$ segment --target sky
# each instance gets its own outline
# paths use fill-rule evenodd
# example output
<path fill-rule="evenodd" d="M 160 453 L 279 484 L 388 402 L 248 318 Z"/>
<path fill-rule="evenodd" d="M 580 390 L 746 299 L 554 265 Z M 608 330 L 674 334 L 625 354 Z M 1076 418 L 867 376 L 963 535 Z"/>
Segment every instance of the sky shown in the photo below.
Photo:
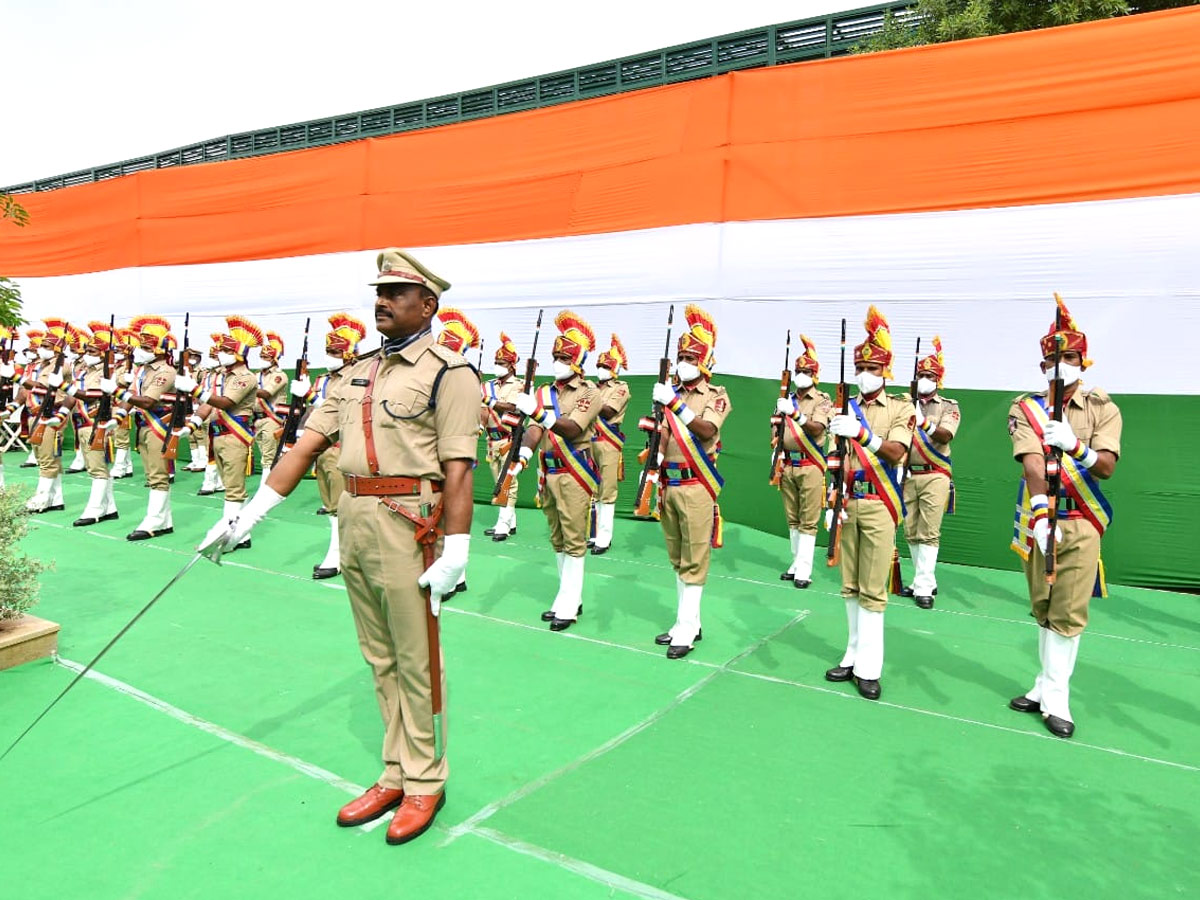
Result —
<path fill-rule="evenodd" d="M 0 103 L 0 185 L 10 185 L 133 158 L 232 133 L 401 103 L 515 80 L 733 32 L 864 6 L 862 0 L 744 0 L 738 3 L 607 0 L 590 6 L 554 0 L 467 1 L 418 4 L 372 0 L 205 0 L 198 2 L 159 0 L 0 0 L 5 72 Z"/>

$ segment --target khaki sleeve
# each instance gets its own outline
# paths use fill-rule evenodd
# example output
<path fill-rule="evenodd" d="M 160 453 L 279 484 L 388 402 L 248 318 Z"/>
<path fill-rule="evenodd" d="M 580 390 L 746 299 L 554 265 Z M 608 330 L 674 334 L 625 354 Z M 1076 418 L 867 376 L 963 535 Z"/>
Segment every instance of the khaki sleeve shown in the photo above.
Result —
<path fill-rule="evenodd" d="M 563 413 L 566 417 L 585 430 L 592 426 L 603 405 L 599 401 L 599 391 L 592 385 L 588 384 L 575 396 L 574 405 L 570 412 Z"/>
<path fill-rule="evenodd" d="M 958 429 L 961 421 L 961 413 L 958 403 L 948 403 L 946 409 L 943 413 L 936 427 L 944 429 L 949 432 L 951 436 L 956 435 Z"/>
<path fill-rule="evenodd" d="M 438 459 L 442 462 L 459 459 L 474 460 L 476 456 L 479 425 L 478 409 L 479 385 L 478 377 L 469 365 L 454 366 L 446 371 L 439 384 L 435 417 Z"/>
<path fill-rule="evenodd" d="M 228 397 L 235 405 L 239 405 L 257 392 L 257 379 L 248 377 L 236 380 L 231 384 L 227 378 L 222 396 Z"/>
<path fill-rule="evenodd" d="M 906 448 L 910 448 L 913 436 L 913 430 L 915 426 L 915 413 L 911 401 L 895 398 L 890 404 L 890 418 L 887 433 L 883 439 L 901 444 Z"/>
<path fill-rule="evenodd" d="M 626 385 L 620 385 L 612 394 L 608 399 L 606 405 L 612 408 L 615 414 L 619 416 L 623 414 L 630 401 L 630 391 Z"/>
<path fill-rule="evenodd" d="M 732 409 L 732 405 L 727 393 L 723 387 L 713 391 L 700 415 L 701 418 L 715 425 L 719 430 Z"/>
<path fill-rule="evenodd" d="M 1043 446 L 1016 401 L 1010 407 L 1008 419 L 1009 432 L 1012 439 L 1014 459 L 1020 460 L 1024 455 L 1030 454 L 1043 455 Z"/>
<path fill-rule="evenodd" d="M 1102 405 L 1097 415 L 1096 422 L 1091 441 L 1089 445 L 1094 451 L 1108 451 L 1119 457 L 1122 427 L 1122 416 L 1118 406 L 1111 400 Z"/>
<path fill-rule="evenodd" d="M 154 400 L 160 399 L 164 393 L 170 392 L 174 388 L 175 373 L 174 369 L 164 367 L 163 369 L 155 371 L 144 386 L 146 396 Z"/>
<path fill-rule="evenodd" d="M 305 430 L 311 430 L 326 437 L 332 445 L 339 441 L 341 423 L 339 414 L 342 401 L 340 393 L 340 386 L 344 380 L 335 381 L 331 379 L 327 395 L 321 405 L 309 408 L 303 419 L 303 426 Z"/>
<path fill-rule="evenodd" d="M 809 420 L 814 423 L 827 427 L 830 419 L 833 413 L 833 406 L 832 401 L 828 394 L 822 392 L 818 392 L 817 401 L 812 412 L 809 416 Z"/>

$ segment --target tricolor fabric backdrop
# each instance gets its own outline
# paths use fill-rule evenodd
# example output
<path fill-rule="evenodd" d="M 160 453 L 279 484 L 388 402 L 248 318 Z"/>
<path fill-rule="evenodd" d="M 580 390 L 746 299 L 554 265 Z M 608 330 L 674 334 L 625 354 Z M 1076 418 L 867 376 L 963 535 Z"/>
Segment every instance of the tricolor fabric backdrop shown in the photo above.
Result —
<path fill-rule="evenodd" d="M 242 161 L 155 171 L 22 198 L 33 224 L 0 237 L 0 271 L 20 279 L 28 315 L 57 314 L 76 320 L 149 313 L 192 317 L 193 335 L 218 330 L 225 313 L 244 312 L 283 334 L 294 357 L 306 315 L 322 335 L 326 314 L 344 308 L 369 320 L 376 249 L 405 246 L 454 283 L 443 302 L 465 308 L 485 333 L 487 363 L 503 327 L 527 355 L 538 308 L 548 310 L 538 357 L 548 371 L 553 312 L 569 306 L 585 316 L 603 343 L 616 331 L 629 351 L 636 394 L 626 428 L 649 407 L 649 386 L 662 353 L 668 306 L 675 303 L 678 335 L 684 302 L 703 302 L 718 321 L 717 377 L 728 386 L 735 406 L 724 432 L 725 514 L 733 521 L 785 534 L 779 501 L 767 484 L 769 419 L 789 328 L 816 341 L 826 388 L 837 378 L 839 320 L 848 318 L 850 344 L 860 341 L 867 305 L 877 303 L 893 326 L 898 391 L 909 380 L 915 341 L 941 334 L 947 358 L 946 394 L 962 402 L 964 422 L 954 449 L 959 512 L 945 524 L 943 559 L 1013 568 L 1009 542 L 1018 470 L 1009 453 L 1005 414 L 1014 394 L 1042 386 L 1037 339 L 1053 321 L 1053 291 L 1060 292 L 1089 338 L 1094 365 L 1085 380 L 1114 394 L 1124 412 L 1123 456 L 1109 490 L 1116 512 L 1104 555 L 1113 581 L 1200 588 L 1200 476 L 1192 460 L 1200 439 L 1200 383 L 1193 359 L 1200 316 L 1200 8 L 1052 30 L 760 70 L 406 134 Z"/>

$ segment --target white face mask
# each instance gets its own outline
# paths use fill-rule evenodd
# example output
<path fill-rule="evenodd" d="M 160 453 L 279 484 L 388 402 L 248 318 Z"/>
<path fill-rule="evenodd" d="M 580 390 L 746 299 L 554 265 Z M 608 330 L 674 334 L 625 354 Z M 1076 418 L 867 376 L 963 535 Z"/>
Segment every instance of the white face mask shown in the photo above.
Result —
<path fill-rule="evenodd" d="M 238 359 L 234 354 L 221 351 L 219 351 L 217 357 L 219 365 L 227 368 L 233 366 L 237 363 Z"/>
<path fill-rule="evenodd" d="M 43 360 L 47 361 L 54 358 L 54 352 L 48 349 L 39 347 L 37 351 L 38 357 Z"/>
<path fill-rule="evenodd" d="M 569 364 L 558 360 L 554 360 L 552 366 L 554 376 L 556 380 L 561 381 L 567 380 L 575 374 L 573 369 Z"/>
<path fill-rule="evenodd" d="M 917 390 L 920 395 L 925 396 L 933 394 L 937 388 L 937 382 L 931 378 L 922 377 L 917 379 Z"/>
<path fill-rule="evenodd" d="M 701 373 L 698 367 L 691 363 L 685 362 L 678 362 L 675 367 L 675 373 L 680 380 L 685 383 L 690 383 L 700 378 Z"/>
<path fill-rule="evenodd" d="M 99 364 L 102 359 L 98 356 L 90 354 L 84 354 L 82 358 L 85 365 L 92 366 Z"/>
<path fill-rule="evenodd" d="M 793 384 L 796 390 L 801 391 L 806 390 L 812 387 L 814 382 L 811 376 L 802 373 L 793 375 Z"/>
<path fill-rule="evenodd" d="M 72 362 L 79 358 L 78 355 L 68 348 L 64 353 L 64 360 L 67 362 Z"/>
<path fill-rule="evenodd" d="M 326 354 L 326 367 L 331 370 L 335 370 L 340 368 L 345 364 L 345 360 L 340 356 Z"/>
<path fill-rule="evenodd" d="M 860 391 L 864 395 L 872 394 L 884 387 L 885 381 L 881 375 L 865 371 L 856 374 L 856 382 Z"/>
<path fill-rule="evenodd" d="M 597 380 L 602 383 L 610 380 L 614 377 L 614 373 L 609 369 L 601 367 L 597 371 Z"/>
<path fill-rule="evenodd" d="M 146 365 L 154 360 L 155 354 L 140 347 L 136 347 L 133 352 L 134 363 L 138 365 Z"/>
<path fill-rule="evenodd" d="M 1060 362 L 1059 369 L 1059 374 L 1063 382 L 1064 386 L 1068 386 L 1080 380 L 1083 371 L 1081 367 L 1076 366 Z M 1050 366 L 1044 373 L 1048 383 L 1054 381 L 1054 367 Z"/>
<path fill-rule="evenodd" d="M 492 367 L 492 374 L 498 378 L 503 378 L 509 375 L 509 369 L 507 365 L 500 363 L 494 363 Z"/>

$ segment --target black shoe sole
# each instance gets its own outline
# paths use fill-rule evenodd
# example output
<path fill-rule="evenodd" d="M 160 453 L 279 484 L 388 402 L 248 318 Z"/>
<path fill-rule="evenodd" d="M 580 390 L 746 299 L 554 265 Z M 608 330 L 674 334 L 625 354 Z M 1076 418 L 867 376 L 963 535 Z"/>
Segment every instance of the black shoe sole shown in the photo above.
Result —
<path fill-rule="evenodd" d="M 311 577 L 315 580 L 322 580 L 335 577 L 340 573 L 340 569 L 336 568 L 315 568 Z"/>
<path fill-rule="evenodd" d="M 1046 716 L 1043 721 L 1048 731 L 1054 736 L 1065 739 L 1073 736 L 1075 728 L 1073 723 L 1055 716 Z M 1054 725 L 1055 722 L 1061 724 Z"/>
<path fill-rule="evenodd" d="M 438 812 L 444 807 L 446 800 L 446 795 L 444 790 L 442 796 L 437 805 L 434 813 L 424 827 L 402 838 L 394 839 L 389 837 L 385 838 L 387 844 L 394 846 L 405 844 L 419 837 L 427 831 L 435 822 Z"/>
<path fill-rule="evenodd" d="M 670 635 L 668 631 L 655 637 L 655 643 L 660 646 L 670 646 Z M 695 638 L 694 643 L 699 643 L 702 639 L 702 630 L 700 630 Z"/>
<path fill-rule="evenodd" d="M 590 553 L 594 556 L 603 555 L 609 551 L 610 547 L 600 547 L 592 546 Z"/>
<path fill-rule="evenodd" d="M 838 683 L 851 681 L 853 674 L 853 666 L 838 666 L 830 669 L 825 672 L 825 680 Z"/>
<path fill-rule="evenodd" d="M 793 586 L 797 589 L 806 589 L 811 586 L 812 582 L 811 580 L 801 580 L 797 579 L 793 581 Z"/>
<path fill-rule="evenodd" d="M 576 624 L 577 620 L 564 620 L 555 618 L 550 621 L 549 628 L 551 631 L 558 632 L 565 631 L 575 624 Z"/>
<path fill-rule="evenodd" d="M 791 574 L 785 572 L 780 574 L 780 580 L 787 581 L 794 581 L 795 575 Z"/>
<path fill-rule="evenodd" d="M 126 536 L 126 539 L 130 541 L 137 541 L 151 539 L 160 536 L 173 533 L 173 526 L 156 532 L 150 532 L 138 530 Z"/>
<path fill-rule="evenodd" d="M 101 522 L 117 520 L 119 519 L 119 512 L 113 512 L 100 517 L 99 521 Z"/>
<path fill-rule="evenodd" d="M 1024 713 L 1041 713 L 1040 703 L 1030 700 L 1023 695 L 1010 700 L 1008 707 L 1013 710 Z"/>
<path fill-rule="evenodd" d="M 679 659 L 683 658 L 691 652 L 694 648 L 690 646 L 669 645 L 666 654 L 666 658 L 671 659 Z"/>
<path fill-rule="evenodd" d="M 878 680 L 866 680 L 855 677 L 854 679 L 856 688 L 861 696 L 865 699 L 875 701 L 880 699 L 881 695 L 881 686 Z M 864 685 L 871 685 L 865 688 Z"/>

